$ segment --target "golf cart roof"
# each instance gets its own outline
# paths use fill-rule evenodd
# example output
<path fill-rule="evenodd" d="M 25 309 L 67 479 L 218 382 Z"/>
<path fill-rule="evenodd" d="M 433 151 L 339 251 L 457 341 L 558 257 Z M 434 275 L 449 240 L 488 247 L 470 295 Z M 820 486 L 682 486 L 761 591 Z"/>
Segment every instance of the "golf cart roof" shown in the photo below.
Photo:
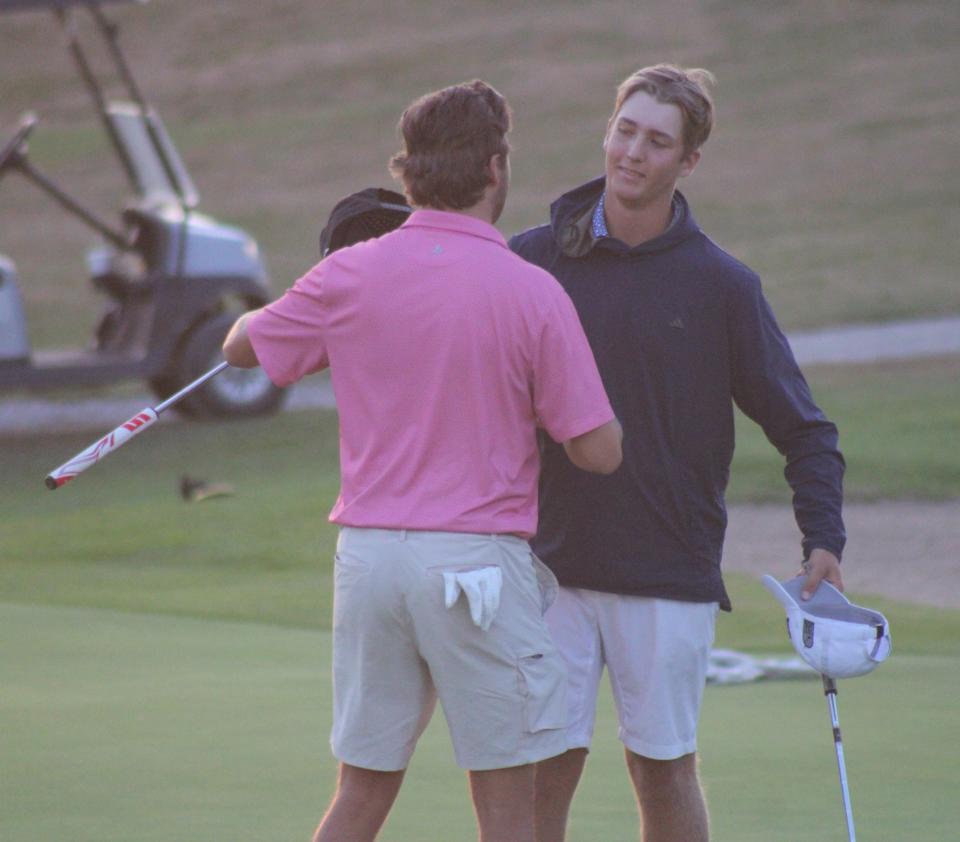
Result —
<path fill-rule="evenodd" d="M 36 10 L 55 11 L 65 9 L 74 6 L 88 6 L 92 4 L 103 5 L 117 3 L 144 3 L 148 0 L 0 0 L 0 13 L 30 10 Z"/>

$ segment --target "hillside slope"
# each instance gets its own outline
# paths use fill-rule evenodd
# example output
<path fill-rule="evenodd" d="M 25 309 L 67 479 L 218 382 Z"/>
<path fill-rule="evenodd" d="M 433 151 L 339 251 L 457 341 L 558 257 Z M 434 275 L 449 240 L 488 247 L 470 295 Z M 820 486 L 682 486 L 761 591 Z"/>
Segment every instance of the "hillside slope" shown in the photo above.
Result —
<path fill-rule="evenodd" d="M 512 4 L 491 0 L 319 3 L 306 0 L 195 2 L 158 0 L 143 6 L 110 6 L 137 77 L 167 123 L 201 191 L 201 208 L 252 231 L 266 253 L 277 293 L 316 259 L 318 230 L 336 198 L 363 186 L 390 183 L 385 162 L 397 145 L 394 127 L 404 105 L 422 92 L 479 75 L 505 92 L 515 109 L 514 187 L 501 227 L 505 233 L 542 221 L 555 194 L 600 172 L 602 135 L 616 82 L 636 67 L 663 60 L 708 67 L 717 75 L 718 124 L 698 170 L 684 186 L 704 227 L 724 246 L 759 270 L 782 322 L 790 328 L 960 310 L 956 278 L 956 231 L 960 229 L 960 188 L 952 154 L 960 125 L 960 96 L 956 88 L 960 6 L 935 0 L 806 0 L 757 4 L 718 0 L 602 0 L 588 4 L 559 0 Z M 50 15 L 21 13 L 0 17 L 0 134 L 9 135 L 20 112 L 33 107 L 42 117 L 30 146 L 33 161 L 107 216 L 115 213 L 126 191 Z M 0 249 L 18 263 L 35 345 L 85 340 L 99 306 L 83 275 L 83 253 L 92 235 L 24 181 L 13 175 L 0 183 Z"/>

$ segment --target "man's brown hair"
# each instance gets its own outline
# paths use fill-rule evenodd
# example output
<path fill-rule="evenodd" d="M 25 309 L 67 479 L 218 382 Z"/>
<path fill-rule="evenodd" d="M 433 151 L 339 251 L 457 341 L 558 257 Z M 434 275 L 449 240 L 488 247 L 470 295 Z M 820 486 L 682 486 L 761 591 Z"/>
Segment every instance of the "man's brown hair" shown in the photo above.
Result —
<path fill-rule="evenodd" d="M 414 102 L 404 111 L 397 127 L 405 146 L 390 159 L 390 172 L 402 181 L 409 200 L 416 206 L 455 210 L 467 208 L 479 202 L 490 181 L 485 170 L 492 157 L 499 154 L 505 160 L 510 148 L 506 136 L 511 126 L 511 113 L 505 98 L 492 87 L 480 80 L 473 80 L 425 95 Z"/>
<path fill-rule="evenodd" d="M 700 68 L 683 69 L 669 64 L 659 64 L 636 71 L 624 80 L 618 87 L 614 109 L 609 122 L 613 122 L 626 100 L 638 91 L 644 91 L 661 103 L 677 105 L 680 109 L 683 117 L 683 137 L 684 151 L 687 155 L 703 146 L 710 134 L 714 119 L 714 106 L 708 89 L 717 82 L 711 72 Z"/>

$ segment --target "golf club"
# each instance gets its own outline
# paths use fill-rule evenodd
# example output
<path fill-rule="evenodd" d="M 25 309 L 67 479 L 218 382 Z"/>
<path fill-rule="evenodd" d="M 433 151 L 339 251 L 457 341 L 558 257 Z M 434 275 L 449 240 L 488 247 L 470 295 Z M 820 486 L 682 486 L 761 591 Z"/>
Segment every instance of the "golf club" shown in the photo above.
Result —
<path fill-rule="evenodd" d="M 226 362 L 222 362 L 156 406 L 144 408 L 108 434 L 47 475 L 44 482 L 48 489 L 54 490 L 67 483 L 153 424 L 162 412 L 230 366 Z"/>
<path fill-rule="evenodd" d="M 826 676 L 822 676 L 824 691 L 829 707 L 838 767 L 843 805 L 846 820 L 849 842 L 855 842 L 855 829 L 845 765 L 837 702 L 837 689 L 835 680 Z"/>

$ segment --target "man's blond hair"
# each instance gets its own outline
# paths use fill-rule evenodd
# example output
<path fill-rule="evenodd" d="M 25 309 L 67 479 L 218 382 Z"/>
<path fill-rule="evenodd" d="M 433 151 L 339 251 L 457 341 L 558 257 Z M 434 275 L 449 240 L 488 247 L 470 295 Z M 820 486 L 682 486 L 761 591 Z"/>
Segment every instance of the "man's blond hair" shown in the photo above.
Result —
<path fill-rule="evenodd" d="M 683 119 L 683 136 L 684 152 L 686 156 L 704 145 L 710 134 L 714 119 L 714 105 L 708 89 L 716 83 L 715 77 L 707 70 L 699 68 L 684 69 L 670 64 L 658 64 L 634 72 L 618 86 L 614 110 L 609 121 L 611 125 L 624 103 L 630 96 L 639 91 L 646 92 L 662 104 L 674 104 L 680 108 Z"/>

